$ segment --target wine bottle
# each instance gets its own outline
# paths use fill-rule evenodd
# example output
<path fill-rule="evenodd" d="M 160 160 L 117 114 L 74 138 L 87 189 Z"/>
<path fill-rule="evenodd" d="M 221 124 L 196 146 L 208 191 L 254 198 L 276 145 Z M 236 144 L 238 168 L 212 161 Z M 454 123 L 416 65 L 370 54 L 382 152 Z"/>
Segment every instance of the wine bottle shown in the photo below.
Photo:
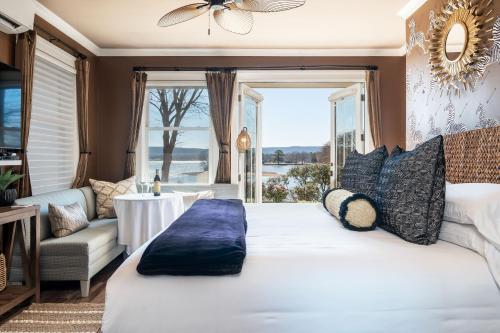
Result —
<path fill-rule="evenodd" d="M 153 190 L 154 196 L 160 196 L 161 194 L 161 180 L 159 174 L 159 169 L 156 169 L 156 174 L 154 178 Z"/>

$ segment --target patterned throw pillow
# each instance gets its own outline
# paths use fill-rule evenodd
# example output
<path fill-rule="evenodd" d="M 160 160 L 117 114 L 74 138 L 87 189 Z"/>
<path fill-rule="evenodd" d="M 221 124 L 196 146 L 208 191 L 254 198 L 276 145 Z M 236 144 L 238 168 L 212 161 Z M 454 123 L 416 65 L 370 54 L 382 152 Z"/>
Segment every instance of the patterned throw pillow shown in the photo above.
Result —
<path fill-rule="evenodd" d="M 438 136 L 419 146 L 412 151 L 406 152 L 401 148 L 393 150 L 382 169 L 377 186 L 376 201 L 383 217 L 379 226 L 393 233 L 410 242 L 426 245 L 435 243 L 438 237 L 444 211 L 445 185 L 445 165 L 442 136 Z"/>
<path fill-rule="evenodd" d="M 135 176 L 121 181 L 117 183 L 113 183 L 104 181 L 99 181 L 92 179 L 88 179 L 96 196 L 97 213 L 99 218 L 110 218 L 117 217 L 113 205 L 113 198 L 116 196 L 131 193 L 137 193 L 137 188 L 135 180 Z"/>
<path fill-rule="evenodd" d="M 358 153 L 355 149 L 347 158 L 342 173 L 340 181 L 343 189 L 356 193 L 361 193 L 370 197 L 371 198 L 375 198 L 376 187 L 381 169 L 382 169 L 384 162 L 388 155 L 386 147 L 382 146 L 365 155 Z"/>
<path fill-rule="evenodd" d="M 67 236 L 80 230 L 86 228 L 89 224 L 85 211 L 79 203 L 77 202 L 66 206 L 50 204 L 48 206 L 48 214 L 52 232 L 55 237 L 62 237 Z"/>
<path fill-rule="evenodd" d="M 356 231 L 365 231 L 374 230 L 380 219 L 380 216 L 375 203 L 370 197 L 360 193 L 355 193 L 342 189 L 333 189 L 327 191 L 323 197 L 323 205 L 326 210 L 340 221 L 345 228 Z"/>

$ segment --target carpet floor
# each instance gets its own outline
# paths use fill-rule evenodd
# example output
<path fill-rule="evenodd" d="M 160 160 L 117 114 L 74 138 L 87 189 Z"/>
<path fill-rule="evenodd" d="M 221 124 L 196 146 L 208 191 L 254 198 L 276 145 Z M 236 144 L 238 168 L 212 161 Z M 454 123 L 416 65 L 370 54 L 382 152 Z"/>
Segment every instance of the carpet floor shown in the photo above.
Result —
<path fill-rule="evenodd" d="M 30 332 L 37 333 L 41 332 L 62 333 L 72 333 L 76 332 L 83 333 L 98 333 L 100 330 L 104 308 L 104 304 L 94 303 L 62 304 L 60 303 L 40 303 L 38 304 L 33 304 L 14 317 L 9 320 L 0 327 L 0 332 L 5 333 L 12 332 L 10 333 Z"/>

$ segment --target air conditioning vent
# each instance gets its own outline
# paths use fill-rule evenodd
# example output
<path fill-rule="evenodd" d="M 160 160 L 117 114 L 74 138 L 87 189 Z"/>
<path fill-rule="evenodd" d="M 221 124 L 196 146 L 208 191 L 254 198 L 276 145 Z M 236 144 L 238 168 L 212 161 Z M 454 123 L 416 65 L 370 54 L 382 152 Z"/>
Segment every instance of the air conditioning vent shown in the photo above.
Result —
<path fill-rule="evenodd" d="M 33 29 L 35 6 L 33 0 L 0 0 L 0 31 L 9 34 L 18 34 Z"/>
<path fill-rule="evenodd" d="M 0 25 L 7 29 L 11 30 L 15 30 L 15 29 L 19 28 L 19 25 L 11 21 L 4 17 L 5 16 L 0 15 Z"/>

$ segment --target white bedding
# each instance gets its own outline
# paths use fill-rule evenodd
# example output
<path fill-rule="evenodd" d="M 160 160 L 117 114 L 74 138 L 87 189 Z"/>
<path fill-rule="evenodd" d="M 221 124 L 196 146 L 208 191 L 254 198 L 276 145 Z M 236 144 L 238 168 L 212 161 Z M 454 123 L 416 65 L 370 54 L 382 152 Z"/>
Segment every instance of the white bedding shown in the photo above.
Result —
<path fill-rule="evenodd" d="M 431 246 L 414 245 L 382 230 L 360 233 L 347 230 L 317 205 L 303 204 L 267 204 L 263 205 L 247 205 L 248 232 L 247 239 L 247 256 L 240 276 L 210 277 L 181 277 L 165 276 L 147 277 L 137 274 L 136 268 L 146 244 L 126 260 L 107 283 L 103 333 L 152 332 L 183 333 L 275 333 L 388 332 L 500 332 L 500 293 L 483 258 L 474 252 L 443 241 Z"/>

